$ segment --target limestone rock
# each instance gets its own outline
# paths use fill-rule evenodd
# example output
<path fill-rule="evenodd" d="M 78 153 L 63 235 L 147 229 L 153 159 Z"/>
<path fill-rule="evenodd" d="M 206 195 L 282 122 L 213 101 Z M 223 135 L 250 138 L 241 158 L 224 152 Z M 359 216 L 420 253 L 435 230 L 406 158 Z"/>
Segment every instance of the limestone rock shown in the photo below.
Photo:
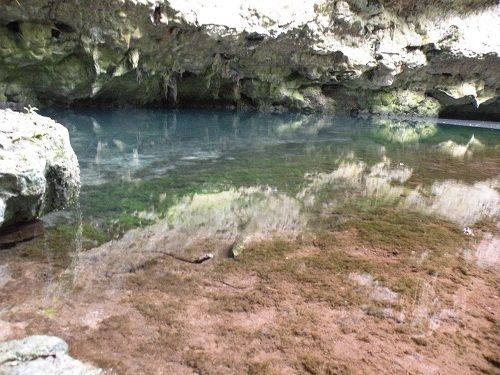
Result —
<path fill-rule="evenodd" d="M 78 161 L 69 141 L 69 135 L 66 128 L 52 120 L 34 113 L 23 114 L 9 110 L 0 110 L 0 227 L 5 227 L 13 224 L 32 220 L 48 212 L 63 208 L 74 201 L 78 197 L 80 186 L 80 175 Z"/>
<path fill-rule="evenodd" d="M 83 363 L 74 359 L 68 355 L 68 345 L 61 338 L 50 336 L 31 336 L 23 339 L 8 341 L 0 344 L 0 374 L 5 375 L 33 375 L 37 374 L 52 375 L 60 374 L 71 375 L 97 375 L 104 374 L 104 371 Z"/>
<path fill-rule="evenodd" d="M 120 104 L 174 106 L 185 105 L 238 106 L 243 108 L 286 109 L 333 112 L 357 110 L 375 113 L 398 113 L 429 116 L 458 114 L 474 117 L 500 119 L 500 42 L 497 36 L 500 22 L 500 4 L 494 0 L 424 0 L 416 2 L 397 0 L 248 0 L 226 1 L 182 0 L 158 1 L 154 0 L 64 1 L 33 0 L 29 2 L 7 1 L 0 14 L 0 103 L 63 104 Z"/>

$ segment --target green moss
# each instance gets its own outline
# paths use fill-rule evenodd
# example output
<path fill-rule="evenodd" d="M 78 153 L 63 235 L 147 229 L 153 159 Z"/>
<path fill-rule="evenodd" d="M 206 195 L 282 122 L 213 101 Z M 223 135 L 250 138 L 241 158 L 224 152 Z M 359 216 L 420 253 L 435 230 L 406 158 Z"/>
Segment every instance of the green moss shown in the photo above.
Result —
<path fill-rule="evenodd" d="M 196 193 L 217 192 L 233 188 L 261 185 L 275 187 L 279 190 L 294 195 L 300 191 L 304 183 L 304 174 L 313 171 L 330 171 L 336 164 L 332 156 L 333 150 L 327 147 L 323 148 L 318 148 L 316 152 L 304 155 L 299 145 L 291 144 L 277 146 L 263 151 L 263 155 L 270 155 L 256 158 L 252 151 L 241 153 L 237 159 L 214 163 L 213 161 L 200 161 L 194 166 L 180 170 L 170 171 L 165 177 L 135 182 L 108 183 L 95 187 L 84 187 L 81 193 L 82 210 L 85 217 L 94 217 L 106 222 L 117 221 L 124 223 L 124 227 L 131 227 L 139 224 L 139 220 L 135 217 L 135 213 L 147 211 L 157 213 L 161 218 L 180 197 Z M 284 163 L 290 167 L 283 169 Z"/>
<path fill-rule="evenodd" d="M 37 133 L 35 134 L 34 134 L 32 138 L 39 140 L 41 140 L 46 134 L 41 133 Z"/>
<path fill-rule="evenodd" d="M 426 96 L 424 92 L 408 90 L 399 90 L 383 91 L 367 91 L 359 97 L 361 106 L 375 113 L 399 113 L 431 117 L 437 117 L 441 108 L 439 102 L 435 99 Z"/>
<path fill-rule="evenodd" d="M 459 245 L 463 243 L 463 237 L 459 229 L 453 224 L 420 213 L 399 209 L 395 207 L 377 207 L 363 212 L 358 212 L 355 218 L 340 224 L 339 229 L 354 228 L 359 231 L 361 239 L 365 242 L 375 247 L 399 251 L 407 253 L 414 251 L 433 251 L 440 252 L 444 249 L 456 249 Z"/>
<path fill-rule="evenodd" d="M 419 291 L 419 279 L 413 276 L 403 276 L 396 279 L 394 282 L 390 283 L 391 289 L 396 292 L 403 295 L 408 296 L 412 298 L 417 298 Z"/>
<path fill-rule="evenodd" d="M 33 47 L 33 44 L 38 45 L 44 46 L 47 41 L 51 39 L 51 30 L 53 26 L 48 23 L 22 22 L 21 21 L 20 26 L 23 42 L 29 47 Z"/>
<path fill-rule="evenodd" d="M 373 265 L 368 261 L 348 255 L 343 249 L 333 247 L 323 242 L 325 246 L 319 245 L 322 239 L 316 239 L 315 243 L 320 246 L 322 251 L 303 257 L 295 257 L 294 253 L 298 244 L 294 242 L 277 238 L 256 243 L 247 247 L 243 253 L 235 259 L 234 264 L 226 264 L 219 265 L 219 271 L 228 272 L 242 272 L 237 269 L 258 275 L 265 283 L 288 282 L 297 286 L 297 292 L 301 294 L 306 301 L 325 302 L 332 305 L 361 304 L 363 299 L 362 295 L 354 293 L 352 288 L 344 283 L 349 272 L 373 272 Z M 243 300 L 252 299 L 250 295 L 244 295 Z M 330 286 L 334 284 L 343 287 L 334 289 Z M 265 301 L 260 301 L 259 304 L 265 304 Z"/>
<path fill-rule="evenodd" d="M 116 50 L 109 47 L 105 45 L 99 45 L 96 49 L 97 61 L 101 70 L 107 71 L 110 66 L 116 67 L 124 58 L 123 51 Z"/>
<path fill-rule="evenodd" d="M 44 309 L 40 312 L 43 316 L 48 317 L 52 317 L 56 316 L 57 310 L 55 308 L 49 307 Z"/>

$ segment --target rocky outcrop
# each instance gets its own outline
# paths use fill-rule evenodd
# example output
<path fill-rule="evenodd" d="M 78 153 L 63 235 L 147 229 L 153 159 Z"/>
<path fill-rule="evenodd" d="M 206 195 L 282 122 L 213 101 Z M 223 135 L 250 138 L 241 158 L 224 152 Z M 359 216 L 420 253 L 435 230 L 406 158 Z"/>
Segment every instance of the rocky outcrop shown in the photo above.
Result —
<path fill-rule="evenodd" d="M 77 375 L 97 375 L 104 374 L 104 371 L 83 363 L 74 359 L 68 355 L 68 345 L 61 338 L 50 336 L 31 336 L 20 340 L 16 340 L 0 343 L 0 373 L 4 375 L 66 374 Z"/>
<path fill-rule="evenodd" d="M 499 38 L 500 6 L 496 0 L 428 0 L 415 2 L 402 0 L 249 0 L 208 2 L 201 0 L 125 0 L 95 1 L 4 0 L 0 13 L 0 102 L 11 103 L 82 105 L 214 105 L 274 109 L 338 112 L 358 110 L 376 113 L 398 113 L 433 116 L 438 115 L 500 119 L 500 42 Z"/>
<path fill-rule="evenodd" d="M 78 161 L 70 144 L 68 132 L 66 128 L 52 120 L 34 113 L 24 114 L 3 109 L 0 113 L 0 228 L 6 227 L 13 224 L 32 220 L 48 212 L 63 208 L 74 201 L 78 196 L 80 185 L 80 177 Z"/>

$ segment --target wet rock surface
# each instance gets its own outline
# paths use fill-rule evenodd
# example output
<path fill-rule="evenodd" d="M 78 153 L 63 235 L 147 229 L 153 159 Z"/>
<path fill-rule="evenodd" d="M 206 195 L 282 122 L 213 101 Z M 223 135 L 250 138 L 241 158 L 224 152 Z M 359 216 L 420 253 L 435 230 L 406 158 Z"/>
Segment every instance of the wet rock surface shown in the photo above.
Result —
<path fill-rule="evenodd" d="M 241 0 L 234 2 L 216 1 L 209 4 L 200 0 L 159 2 L 151 0 L 60 2 L 42 0 L 23 2 L 6 1 L 0 14 L 0 103 L 96 105 L 223 106 L 280 110 L 290 109 L 312 111 L 339 112 L 358 110 L 376 113 L 399 113 L 430 116 L 438 115 L 498 119 L 500 112 L 498 91 L 500 87 L 500 45 L 497 37 L 500 20 L 500 5 L 494 1 L 423 1 L 416 3 L 404 1 L 315 0 L 266 2 Z"/>
<path fill-rule="evenodd" d="M 34 220 L 45 213 L 63 208 L 74 201 L 78 195 L 80 187 L 80 177 L 78 160 L 71 146 L 66 128 L 52 120 L 34 113 L 25 114 L 14 112 L 10 110 L 2 110 L 0 114 L 0 228 L 4 228 L 14 224 Z"/>
<path fill-rule="evenodd" d="M 23 339 L 8 341 L 0 344 L 0 373 L 4 375 L 56 374 L 81 375 L 94 375 L 105 374 L 102 370 L 98 369 L 74 359 L 68 355 L 68 347 L 67 343 L 58 337 L 48 336 L 31 336 Z"/>

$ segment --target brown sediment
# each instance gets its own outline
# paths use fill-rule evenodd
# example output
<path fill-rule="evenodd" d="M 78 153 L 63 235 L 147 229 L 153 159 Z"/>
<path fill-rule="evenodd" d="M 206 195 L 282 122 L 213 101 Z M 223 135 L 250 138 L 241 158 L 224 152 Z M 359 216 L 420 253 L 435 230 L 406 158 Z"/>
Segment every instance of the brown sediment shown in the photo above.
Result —
<path fill-rule="evenodd" d="M 466 237 L 452 225 L 436 219 L 377 212 L 378 222 L 369 214 L 361 215 L 335 229 L 306 234 L 294 239 L 275 238 L 248 243 L 243 253 L 235 259 L 217 257 L 211 262 L 191 264 L 168 257 L 155 257 L 130 274 L 93 276 L 91 285 L 70 282 L 65 267 L 54 267 L 50 260 L 22 258 L 12 249 L 3 256 L 11 277 L 0 289 L 0 326 L 3 340 L 34 334 L 55 334 L 68 341 L 74 357 L 123 374 L 380 374 L 451 374 L 498 373 L 498 363 L 500 303 L 498 296 L 498 271 L 475 261 L 473 250 L 486 240 L 498 235 L 487 236 L 478 229 L 475 237 Z"/>

